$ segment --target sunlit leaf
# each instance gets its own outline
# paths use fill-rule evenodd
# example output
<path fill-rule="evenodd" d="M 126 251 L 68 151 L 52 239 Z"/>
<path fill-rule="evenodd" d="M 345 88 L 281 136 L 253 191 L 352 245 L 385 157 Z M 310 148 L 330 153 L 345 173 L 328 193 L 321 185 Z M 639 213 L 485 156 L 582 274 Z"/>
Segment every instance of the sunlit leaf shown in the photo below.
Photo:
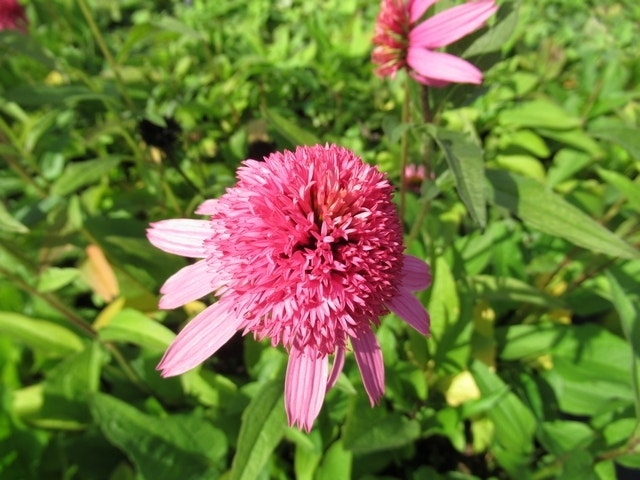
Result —
<path fill-rule="evenodd" d="M 640 258 L 640 252 L 598 223 L 576 207 L 569 203 L 537 181 L 504 171 L 488 170 L 487 175 L 492 187 L 493 203 L 506 208 L 519 217 L 523 222 L 548 234 L 558 236 L 586 249 L 616 257 L 629 258 Z"/>
<path fill-rule="evenodd" d="M 236 454 L 233 461 L 230 480 L 253 480 L 259 476 L 274 450 L 281 440 L 287 427 L 286 417 L 284 409 L 283 396 L 283 386 L 281 381 L 274 381 L 264 385 L 262 389 L 257 392 L 243 414 L 243 419 L 239 434 Z"/>
<path fill-rule="evenodd" d="M 54 356 L 60 356 L 79 351 L 83 349 L 83 342 L 77 335 L 70 330 L 56 323 L 50 321 L 32 318 L 18 313 L 4 311 L 0 313 L 0 333 L 20 342 L 45 355 Z"/>
<path fill-rule="evenodd" d="M 443 152 L 455 179 L 457 190 L 472 218 L 483 228 L 486 223 L 486 208 L 483 150 L 466 135 L 455 132 L 428 128 L 429 132 Z"/>
<path fill-rule="evenodd" d="M 345 426 L 343 440 L 345 448 L 354 453 L 367 453 L 392 449 L 412 443 L 420 434 L 420 427 L 417 421 L 408 418 L 397 412 L 387 412 L 382 409 L 373 409 L 356 397 L 352 402 L 353 407 Z"/>
<path fill-rule="evenodd" d="M 270 126 L 274 128 L 277 132 L 289 141 L 293 145 L 315 145 L 320 143 L 320 140 L 313 134 L 300 127 L 292 121 L 275 112 L 274 110 L 266 109 L 265 114 Z"/>
<path fill-rule="evenodd" d="M 135 344 L 151 351 L 160 353 L 164 351 L 175 337 L 174 333 L 163 325 L 146 316 L 137 310 L 131 309 L 125 309 L 118 312 L 110 319 L 106 325 L 102 326 L 98 331 L 99 338 L 105 341 L 110 341 L 123 342 Z"/>
<path fill-rule="evenodd" d="M 200 480 L 204 478 L 215 478 L 216 472 L 221 474 L 221 462 L 226 454 L 227 442 L 223 433 L 198 414 L 166 416 L 162 418 L 145 414 L 127 403 L 105 394 L 96 394 L 90 398 L 91 410 L 96 422 L 109 440 L 130 458 L 144 479 L 177 478 L 188 480 Z"/>
<path fill-rule="evenodd" d="M 121 162 L 121 157 L 107 157 L 98 159 L 68 164 L 63 173 L 56 181 L 52 187 L 52 194 L 63 196 L 72 193 L 81 188 L 100 180 L 117 166 Z"/>

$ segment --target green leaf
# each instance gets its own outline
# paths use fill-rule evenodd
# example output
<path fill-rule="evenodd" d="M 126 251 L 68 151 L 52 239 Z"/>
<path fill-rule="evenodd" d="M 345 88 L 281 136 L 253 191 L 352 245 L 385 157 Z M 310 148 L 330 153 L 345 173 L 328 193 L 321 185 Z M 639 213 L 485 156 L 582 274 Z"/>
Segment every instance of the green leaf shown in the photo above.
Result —
<path fill-rule="evenodd" d="M 544 373 L 544 377 L 551 386 L 556 394 L 559 406 L 562 411 L 576 415 L 593 415 L 616 408 L 616 404 L 625 403 L 630 407 L 634 399 L 634 394 L 630 387 L 629 374 L 629 356 L 622 362 L 615 358 L 608 359 L 606 352 L 602 358 L 595 358 L 590 355 L 585 359 L 581 357 L 568 357 L 557 355 L 553 356 L 553 368 Z M 626 352 L 624 342 L 620 340 L 622 352 Z M 610 351 L 609 356 L 618 356 L 619 352 Z"/>
<path fill-rule="evenodd" d="M 151 24 L 165 30 L 176 33 L 188 38 L 199 41 L 205 41 L 207 37 L 204 33 L 193 29 L 176 18 L 168 16 L 161 16 L 158 21 Z"/>
<path fill-rule="evenodd" d="M 27 56 L 40 63 L 49 70 L 55 70 L 55 65 L 54 56 L 48 51 L 43 48 L 42 43 L 32 36 L 22 34 L 12 30 L 6 29 L 0 32 L 0 51 L 10 54 L 19 54 Z"/>
<path fill-rule="evenodd" d="M 640 139 L 637 128 L 633 128 L 621 126 L 602 126 L 588 129 L 589 131 L 594 137 L 609 141 L 618 145 L 625 149 L 634 159 L 640 159 Z"/>
<path fill-rule="evenodd" d="M 154 352 L 163 352 L 173 340 L 175 338 L 175 334 L 165 326 L 153 320 L 137 310 L 126 308 L 114 315 L 109 321 L 107 325 L 98 330 L 99 338 L 104 341 L 112 341 L 132 343 Z"/>
<path fill-rule="evenodd" d="M 68 354 L 82 350 L 84 347 L 82 340 L 74 333 L 68 329 L 53 322 L 31 318 L 17 313 L 0 311 L 0 333 L 25 344 L 29 347 L 47 356 L 64 356 Z"/>
<path fill-rule="evenodd" d="M 370 408 L 361 397 L 355 397 L 344 430 L 343 438 L 344 448 L 356 454 L 368 453 L 394 449 L 412 443 L 420 436 L 420 425 L 416 420 L 408 418 L 395 411 L 389 412 L 381 408 Z"/>
<path fill-rule="evenodd" d="M 89 101 L 94 100 L 102 102 L 113 102 L 118 99 L 103 93 L 95 92 L 85 85 L 63 85 L 23 84 L 17 86 L 6 92 L 6 98 L 23 106 L 32 107 L 52 106 L 64 108 L 81 101 Z"/>
<path fill-rule="evenodd" d="M 230 480 L 253 480 L 259 477 L 274 450 L 280 442 L 287 428 L 283 404 L 282 381 L 273 381 L 266 384 L 257 392 L 244 412 L 242 418 L 242 423 L 239 434 L 236 454 L 233 460 Z"/>
<path fill-rule="evenodd" d="M 38 277 L 37 290 L 41 292 L 46 292 L 55 291 L 67 285 L 75 280 L 80 274 L 78 269 L 74 268 L 65 268 L 51 267 L 47 269 Z"/>
<path fill-rule="evenodd" d="M 539 158 L 546 158 L 550 156 L 550 150 L 543 138 L 532 130 L 526 129 L 513 132 L 506 132 L 500 142 L 500 148 L 505 154 L 520 153 L 524 151 L 532 154 Z"/>
<path fill-rule="evenodd" d="M 265 109 L 264 113 L 269 123 L 277 132 L 288 140 L 294 146 L 321 144 L 320 140 L 313 134 L 303 129 L 291 121 L 270 109 Z"/>
<path fill-rule="evenodd" d="M 473 328 L 472 323 L 460 315 L 461 307 L 461 298 L 452 272 L 445 258 L 439 255 L 432 266 L 434 279 L 428 306 L 432 321 L 432 338 L 429 343 L 434 344 L 436 349 L 434 359 L 437 368 L 449 373 L 456 373 L 465 368 L 470 352 L 470 341 Z"/>
<path fill-rule="evenodd" d="M 540 441 L 547 450 L 554 455 L 559 456 L 572 451 L 588 447 L 595 439 L 595 434 L 591 428 L 583 423 L 572 421 L 559 421 L 543 422 L 540 427 L 538 437 Z"/>
<path fill-rule="evenodd" d="M 594 458 L 588 451 L 582 450 L 574 450 L 565 458 L 563 458 L 562 470 L 558 477 L 559 478 L 589 480 L 598 480 L 598 476 L 594 472 Z"/>
<path fill-rule="evenodd" d="M 625 292 L 614 274 L 610 270 L 606 272 L 610 286 L 613 304 L 620 318 L 620 321 L 624 335 L 631 348 L 631 361 L 630 370 L 637 418 L 640 418 L 640 304 L 637 297 L 632 296 L 632 292 Z"/>
<path fill-rule="evenodd" d="M 521 103 L 509 109 L 502 111 L 498 116 L 498 121 L 500 125 L 513 129 L 524 128 L 528 127 L 533 128 L 540 127 L 548 129 L 567 130 L 581 126 L 581 119 L 572 116 L 551 100 L 541 99 L 536 99 Z"/>
<path fill-rule="evenodd" d="M 296 444 L 294 458 L 294 464 L 295 478 L 298 480 L 313 480 L 318 466 L 323 456 L 322 447 L 322 440 L 319 431 L 316 429 L 303 438 L 307 441 L 300 440 L 294 441 Z"/>
<path fill-rule="evenodd" d="M 472 286 L 478 296 L 483 299 L 491 301 L 499 300 L 520 303 L 527 303 L 540 306 L 554 308 L 562 308 L 563 304 L 559 299 L 550 295 L 523 281 L 513 278 L 503 278 L 486 275 L 478 275 L 469 277 Z"/>
<path fill-rule="evenodd" d="M 315 479 L 318 480 L 350 480 L 353 458 L 353 454 L 344 447 L 342 440 L 338 440 L 331 445 L 325 454 L 319 467 Z"/>
<path fill-rule="evenodd" d="M 640 252 L 629 245 L 623 240 L 601 225 L 577 208 L 535 180 L 507 172 L 495 170 L 490 170 L 485 173 L 491 184 L 493 203 L 509 210 L 522 219 L 523 222 L 545 233 L 565 239 L 586 249 L 616 257 L 627 258 L 640 258 Z"/>
<path fill-rule="evenodd" d="M 107 175 L 110 171 L 117 167 L 121 160 L 121 157 L 105 157 L 103 158 L 68 164 L 63 173 L 54 183 L 51 190 L 51 194 L 62 196 L 70 194 L 83 187 L 97 182 Z"/>
<path fill-rule="evenodd" d="M 144 414 L 135 408 L 111 396 L 103 394 L 95 394 L 90 399 L 90 407 L 95 420 L 109 441 L 122 450 L 136 466 L 142 478 L 149 480 L 164 479 L 198 480 L 205 478 L 216 478 L 216 473 L 221 473 L 227 449 L 226 436 L 198 414 L 165 416 L 160 418 Z"/>
<path fill-rule="evenodd" d="M 463 57 L 467 58 L 473 56 L 494 52 L 502 49 L 507 42 L 512 36 L 518 24 L 518 12 L 511 4 L 503 3 L 498 13 L 499 20 L 483 34 L 476 39 L 463 53 Z"/>
<path fill-rule="evenodd" d="M 576 128 L 563 130 L 559 129 L 547 128 L 541 126 L 537 128 L 537 132 L 544 137 L 552 139 L 560 143 L 564 143 L 568 146 L 581 150 L 591 155 L 596 160 L 604 156 L 604 151 L 598 142 L 590 135 L 580 128 Z"/>
<path fill-rule="evenodd" d="M 487 414 L 488 418 L 492 421 L 495 429 L 495 441 L 494 448 L 499 452 L 505 452 L 503 464 L 512 474 L 529 463 L 529 457 L 533 450 L 532 441 L 536 426 L 535 418 L 531 412 L 514 393 L 506 393 Z M 471 371 L 483 396 L 488 396 L 497 391 L 502 392 L 506 385 L 496 374 L 491 372 L 486 365 L 478 361 L 474 361 L 471 366 Z"/>
<path fill-rule="evenodd" d="M 637 183 L 629 179 L 628 177 L 616 172 L 600 168 L 596 168 L 598 175 L 606 182 L 612 186 L 628 199 L 629 203 L 636 211 L 640 211 L 640 184 Z"/>
<path fill-rule="evenodd" d="M 535 179 L 541 182 L 544 182 L 546 178 L 546 172 L 542 162 L 538 159 L 528 154 L 519 154 L 507 155 L 497 154 L 494 159 L 495 166 L 507 170 Z"/>
<path fill-rule="evenodd" d="M 486 221 L 485 176 L 484 169 L 483 154 L 481 148 L 466 135 L 460 133 L 436 129 L 432 125 L 427 125 L 428 131 L 443 152 L 455 179 L 457 191 L 474 221 L 484 228 Z"/>
<path fill-rule="evenodd" d="M 97 341 L 95 341 L 82 351 L 69 356 L 49 371 L 41 392 L 29 392 L 33 395 L 40 393 L 42 398 L 41 404 L 37 411 L 30 411 L 29 422 L 41 428 L 49 428 L 65 430 L 83 430 L 91 421 L 91 416 L 87 402 L 88 395 L 98 391 L 102 366 L 106 359 L 106 355 Z M 30 401 L 38 401 L 33 396 Z"/>
<path fill-rule="evenodd" d="M 0 232 L 17 233 L 24 234 L 29 232 L 29 229 L 24 225 L 13 217 L 11 214 L 6 208 L 3 203 L 0 203 Z"/>

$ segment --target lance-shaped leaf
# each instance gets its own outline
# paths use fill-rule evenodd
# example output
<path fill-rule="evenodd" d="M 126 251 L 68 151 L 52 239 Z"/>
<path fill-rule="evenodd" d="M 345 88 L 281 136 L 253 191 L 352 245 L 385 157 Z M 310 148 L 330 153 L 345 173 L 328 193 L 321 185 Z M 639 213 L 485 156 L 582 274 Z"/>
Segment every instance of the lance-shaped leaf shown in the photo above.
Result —
<path fill-rule="evenodd" d="M 562 238 L 591 251 L 602 253 L 612 256 L 631 259 L 640 257 L 640 252 L 631 246 L 576 207 L 537 181 L 505 171 L 491 170 L 485 172 L 490 184 L 493 203 L 507 209 L 519 217 L 524 223 L 545 233 Z"/>

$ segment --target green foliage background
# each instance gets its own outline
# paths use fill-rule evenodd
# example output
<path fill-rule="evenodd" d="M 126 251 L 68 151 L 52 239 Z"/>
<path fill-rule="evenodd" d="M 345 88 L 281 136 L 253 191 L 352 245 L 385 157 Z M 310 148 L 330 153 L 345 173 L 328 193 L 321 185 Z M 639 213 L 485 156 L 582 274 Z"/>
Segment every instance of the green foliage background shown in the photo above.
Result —
<path fill-rule="evenodd" d="M 420 88 L 412 84 L 410 121 L 401 123 L 404 76 L 387 82 L 374 77 L 369 59 L 377 0 L 239 0 L 235 1 L 55 0 L 26 3 L 30 24 L 29 35 L 0 31 L 0 319 L 0 478 L 5 479 L 365 479 L 512 478 L 613 479 L 625 469 L 640 469 L 640 135 L 640 8 L 634 0 L 504 2 L 492 26 L 453 47 L 486 71 L 483 87 L 454 86 L 430 92 L 436 122 L 421 121 Z M 282 395 L 286 353 L 249 338 L 236 338 L 202 366 L 177 378 L 161 379 L 154 367 L 180 326 L 204 305 L 196 302 L 178 311 L 157 311 L 157 292 L 164 279 L 186 263 L 152 248 L 143 235 L 150 220 L 190 216 L 200 201 L 220 195 L 232 183 L 238 162 L 265 149 L 331 141 L 353 149 L 399 182 L 403 134 L 409 139 L 409 162 L 429 165 L 434 175 L 404 198 L 408 250 L 433 265 L 434 284 L 419 296 L 431 313 L 433 336 L 426 340 L 390 314 L 378 330 L 387 372 L 387 392 L 381 406 L 370 409 L 352 357 L 309 435 L 286 426 Z"/>

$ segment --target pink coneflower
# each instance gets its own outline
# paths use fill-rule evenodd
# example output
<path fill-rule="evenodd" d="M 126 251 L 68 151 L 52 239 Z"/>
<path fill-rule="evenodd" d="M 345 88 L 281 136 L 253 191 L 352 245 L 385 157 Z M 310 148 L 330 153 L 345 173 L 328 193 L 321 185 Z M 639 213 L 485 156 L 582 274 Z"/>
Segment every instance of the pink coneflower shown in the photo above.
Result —
<path fill-rule="evenodd" d="M 371 59 L 377 66 L 375 73 L 381 77 L 393 77 L 401 68 L 407 68 L 411 76 L 425 85 L 439 87 L 452 83 L 464 83 L 481 84 L 483 76 L 481 71 L 468 62 L 456 56 L 434 50 L 448 45 L 483 26 L 485 22 L 497 9 L 494 0 L 485 0 L 471 1 L 443 11 L 419 23 L 420 18 L 438 0 L 382 0 L 380 12 L 377 19 L 373 41 L 375 46 Z"/>
<path fill-rule="evenodd" d="M 326 391 L 334 385 L 343 366 L 346 349 L 351 345 L 372 405 L 384 394 L 384 372 L 381 351 L 371 326 L 379 324 L 379 317 L 391 310 L 425 336 L 429 333 L 429 315 L 411 292 L 426 288 L 430 282 L 429 266 L 420 259 L 403 254 L 401 225 L 391 198 L 393 189 L 385 176 L 347 149 L 333 145 L 317 145 L 272 154 L 261 162 L 247 159 L 238 170 L 238 183 L 218 199 L 205 201 L 195 212 L 210 216 L 209 220 L 178 219 L 155 222 L 148 231 L 148 238 L 153 245 L 167 252 L 201 260 L 184 268 L 168 279 L 162 288 L 161 308 L 175 308 L 212 292 L 219 299 L 190 321 L 170 346 L 158 366 L 164 376 L 178 375 L 196 366 L 215 352 L 239 330 L 253 333 L 257 339 L 269 338 L 274 346 L 281 343 L 289 354 L 285 385 L 285 405 L 289 422 L 309 431 L 321 408 Z M 332 354 L 333 366 L 329 373 L 329 358 Z"/>
<path fill-rule="evenodd" d="M 425 180 L 426 176 L 426 167 L 423 165 L 410 164 L 405 167 L 404 174 L 404 182 L 406 187 L 411 191 L 415 193 L 420 193 L 422 185 Z"/>
<path fill-rule="evenodd" d="M 0 31 L 10 29 L 19 31 L 23 33 L 27 33 L 27 26 L 28 22 L 23 6 L 15 0 L 0 0 Z"/>

